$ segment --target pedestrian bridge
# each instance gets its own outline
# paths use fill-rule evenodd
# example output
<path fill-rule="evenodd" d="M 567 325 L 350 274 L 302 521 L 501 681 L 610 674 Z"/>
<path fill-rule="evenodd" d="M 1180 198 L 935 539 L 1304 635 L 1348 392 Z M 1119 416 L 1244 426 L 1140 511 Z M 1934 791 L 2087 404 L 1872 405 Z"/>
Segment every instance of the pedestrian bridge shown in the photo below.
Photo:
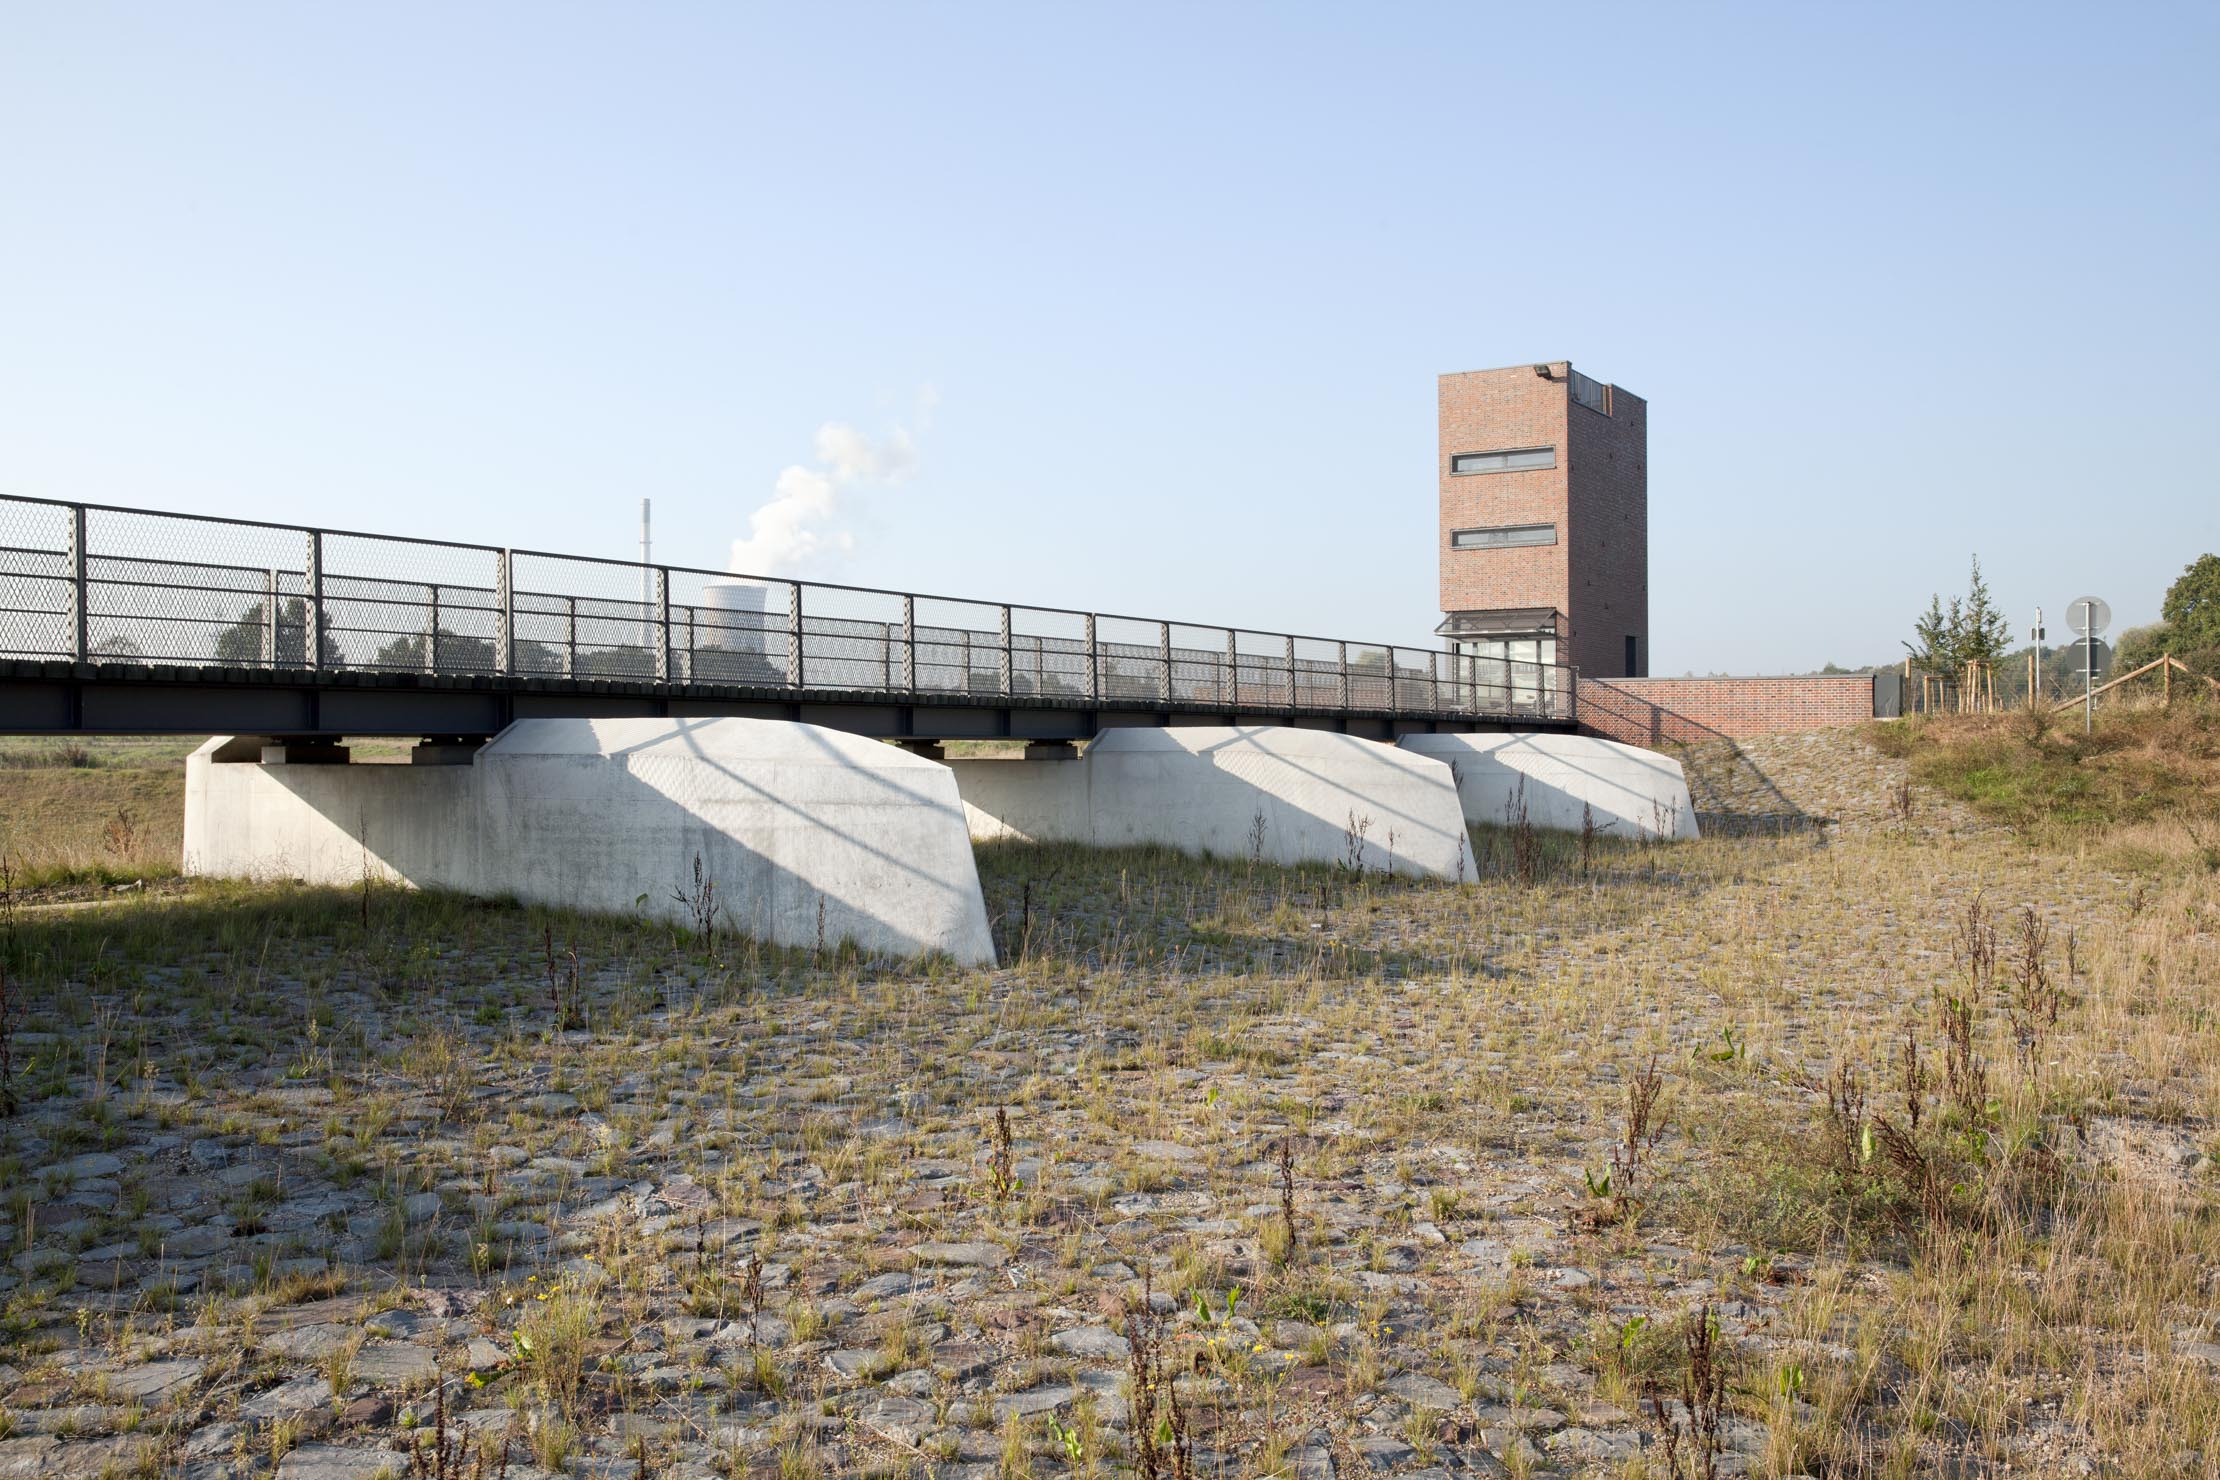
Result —
<path fill-rule="evenodd" d="M 879 738 L 1076 740 L 1128 725 L 1297 726 L 1369 736 L 1574 727 L 1573 675 L 1558 665 L 1459 657 L 1434 649 L 781 579 L 574 555 L 78 503 L 0 496 L 0 733 L 230 733 L 275 737 L 488 736 L 530 718 L 778 718 Z"/>

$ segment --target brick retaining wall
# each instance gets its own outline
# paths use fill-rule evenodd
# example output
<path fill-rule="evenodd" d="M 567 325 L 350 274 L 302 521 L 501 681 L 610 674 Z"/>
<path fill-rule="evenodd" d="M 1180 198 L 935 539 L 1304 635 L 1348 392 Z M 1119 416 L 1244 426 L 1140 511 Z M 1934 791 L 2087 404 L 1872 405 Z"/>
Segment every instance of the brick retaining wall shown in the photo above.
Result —
<path fill-rule="evenodd" d="M 1874 715 L 1873 679 L 1868 674 L 1770 678 L 1708 678 L 1578 679 L 1577 714 L 1582 729 L 1619 741 L 1646 746 L 1804 730 L 1864 721 Z"/>

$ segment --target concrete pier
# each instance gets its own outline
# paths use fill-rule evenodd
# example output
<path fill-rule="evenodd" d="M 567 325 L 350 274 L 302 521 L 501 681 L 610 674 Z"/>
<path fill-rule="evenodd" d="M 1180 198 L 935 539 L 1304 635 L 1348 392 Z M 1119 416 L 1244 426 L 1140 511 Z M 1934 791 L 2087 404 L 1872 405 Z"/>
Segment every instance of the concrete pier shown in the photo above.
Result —
<path fill-rule="evenodd" d="M 1658 752 L 1590 736 L 1537 732 L 1498 734 L 1434 734 L 1405 736 L 1397 743 L 1403 750 L 1447 763 L 1454 769 L 1465 818 L 1472 823 L 1506 824 L 1522 798 L 1528 819 L 1536 827 L 1578 832 L 1582 827 L 1585 807 L 1599 832 L 1624 837 L 1689 840 L 1698 836 L 1695 816 L 1681 763 Z"/>
<path fill-rule="evenodd" d="M 1356 861 L 1364 869 L 1449 878 L 1472 869 L 1462 813 L 1449 768 L 1439 761 L 1379 742 L 1326 731 L 1279 727 L 1179 727 L 1111 729 L 1072 757 L 951 762 L 973 836 L 1103 845 L 1158 844 L 1197 854 L 1289 864 Z"/>
<path fill-rule="evenodd" d="M 519 720 L 463 763 L 398 765 L 263 763 L 261 746 L 226 737 L 211 741 L 188 760 L 184 865 L 187 873 L 348 883 L 371 877 L 569 908 L 691 921 L 695 858 L 714 888 L 718 924 L 782 946 L 814 946 L 849 939 L 864 950 L 909 955 L 941 951 L 967 964 L 992 963 L 994 953 L 956 785 L 948 767 L 873 740 L 785 720 L 711 719 Z"/>

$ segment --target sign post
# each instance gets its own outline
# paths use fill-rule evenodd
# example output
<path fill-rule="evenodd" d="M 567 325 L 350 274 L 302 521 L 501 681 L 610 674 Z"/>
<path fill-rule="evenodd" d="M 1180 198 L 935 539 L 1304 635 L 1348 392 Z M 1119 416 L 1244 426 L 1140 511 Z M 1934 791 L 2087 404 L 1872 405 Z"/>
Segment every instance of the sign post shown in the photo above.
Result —
<path fill-rule="evenodd" d="M 2093 731 L 2094 658 L 2093 653 L 2095 639 L 2109 625 L 2110 611 L 2107 603 L 2095 596 L 2076 599 L 2069 607 L 2069 619 L 2074 631 L 2081 636 L 2084 648 L 2085 678 L 2085 735 Z"/>

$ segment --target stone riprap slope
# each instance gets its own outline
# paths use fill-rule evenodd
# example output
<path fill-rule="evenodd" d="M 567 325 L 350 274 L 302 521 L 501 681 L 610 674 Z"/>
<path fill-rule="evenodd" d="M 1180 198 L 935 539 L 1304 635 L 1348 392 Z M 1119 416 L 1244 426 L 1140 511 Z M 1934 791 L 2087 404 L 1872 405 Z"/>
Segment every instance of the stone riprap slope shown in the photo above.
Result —
<path fill-rule="evenodd" d="M 1461 885 L 1080 850 L 984 849 L 981 865 L 1008 966 L 915 970 L 402 893 L 198 887 L 183 896 L 14 913 L 5 936 L 20 1111 L 0 1123 L 0 1475 L 355 1476 L 507 1444 L 510 1474 L 1110 1473 L 1147 1448 L 1192 1447 L 1197 1473 L 1659 1474 L 1707 1442 L 1683 1408 L 1689 1311 L 1708 1312 L 1725 1370 L 1719 1472 L 2081 1473 L 2214 1463 L 2215 888 L 2210 877 L 2073 869 L 1922 795 L 1902 817 L 1894 766 L 1843 733 L 1752 742 L 1740 762 L 1820 827 L 1653 848 L 1481 840 L 1482 877 Z M 2025 907 L 2040 927 L 2057 1009 L 2025 996 L 2011 965 Z M 1968 1109 L 1937 1012 L 1972 998 L 1967 1041 L 1987 1086 Z M 1128 1336 L 1161 1326 L 1163 1375 L 1135 1432 Z M 1906 1126 L 1910 1098 L 1925 1112 L 1908 1156 L 1934 1163 L 1938 1207 L 1874 1135 Z M 2001 941 L 1989 979 L 1969 982 L 1963 947 L 1989 921 Z M 1655 1065 L 1658 1103 L 1628 1156 L 1628 1098 Z M 1848 1134 L 1826 1110 L 1848 1071 L 1864 1102 Z M 1907 1038 L 1925 1055 L 1908 1091 L 1895 1068 Z M 1995 1173 L 1948 1159 L 1977 1139 Z"/>

